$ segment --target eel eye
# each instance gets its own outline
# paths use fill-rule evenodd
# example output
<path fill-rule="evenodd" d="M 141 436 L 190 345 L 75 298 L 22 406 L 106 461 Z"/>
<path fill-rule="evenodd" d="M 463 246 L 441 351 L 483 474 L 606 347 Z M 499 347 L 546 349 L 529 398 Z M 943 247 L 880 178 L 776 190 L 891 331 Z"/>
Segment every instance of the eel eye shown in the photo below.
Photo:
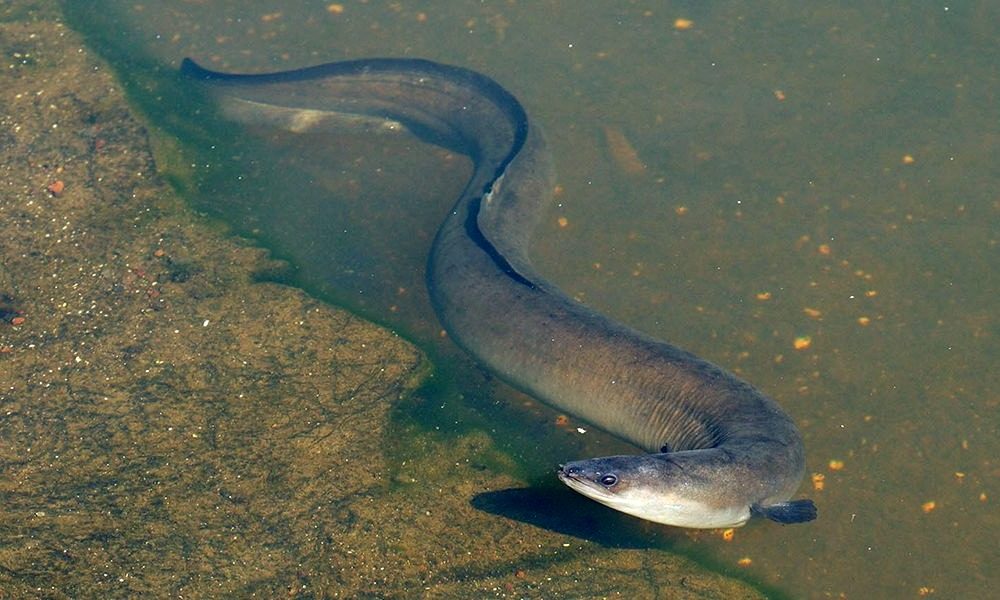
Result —
<path fill-rule="evenodd" d="M 608 474 L 603 475 L 599 478 L 599 482 L 606 487 L 612 487 L 617 483 L 618 479 L 614 474 Z"/>

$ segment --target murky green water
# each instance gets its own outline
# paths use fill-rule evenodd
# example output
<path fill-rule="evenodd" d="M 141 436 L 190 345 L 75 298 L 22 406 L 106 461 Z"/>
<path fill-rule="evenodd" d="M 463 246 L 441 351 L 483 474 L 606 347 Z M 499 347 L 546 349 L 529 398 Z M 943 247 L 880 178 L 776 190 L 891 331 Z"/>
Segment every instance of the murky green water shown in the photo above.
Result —
<path fill-rule="evenodd" d="M 154 61 L 132 64 L 140 104 L 175 131 L 182 111 L 193 129 L 203 126 L 188 103 L 141 90 L 167 80 L 185 55 L 223 70 L 266 71 L 370 55 L 422 57 L 478 69 L 515 92 L 550 138 L 562 188 L 557 209 L 538 235 L 536 260 L 542 272 L 591 305 L 734 370 L 774 396 L 799 423 L 806 441 L 810 472 L 802 488 L 821 508 L 818 522 L 791 528 L 755 523 L 725 542 L 717 533 L 662 531 L 626 543 L 670 546 L 793 597 L 981 597 L 996 583 L 1000 443 L 995 363 L 1000 356 L 998 309 L 1000 66 L 1000 9 L 987 1 L 913 5 L 794 3 L 486 3 L 313 3 L 280 7 L 261 2 L 147 4 L 102 1 L 99 20 L 84 21 L 124 70 L 138 57 Z M 199 163 L 169 167 L 180 182 L 200 182 L 239 200 L 223 207 L 197 196 L 200 207 L 259 237 L 296 266 L 296 281 L 310 291 L 404 331 L 464 375 L 469 367 L 441 344 L 422 284 L 424 258 L 437 225 L 468 172 L 465 160 L 432 148 L 354 138 L 301 140 L 266 132 L 229 132 L 238 139 L 203 143 Z M 528 476 L 543 460 L 517 457 Z M 497 438 L 521 432 L 499 424 Z M 515 454 L 543 441 L 512 445 Z"/>

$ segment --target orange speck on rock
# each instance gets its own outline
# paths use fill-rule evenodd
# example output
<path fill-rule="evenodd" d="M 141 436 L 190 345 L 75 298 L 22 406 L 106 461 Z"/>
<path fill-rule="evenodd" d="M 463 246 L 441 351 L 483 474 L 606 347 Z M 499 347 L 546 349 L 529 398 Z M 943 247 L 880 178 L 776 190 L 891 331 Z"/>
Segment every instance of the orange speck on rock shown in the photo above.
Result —
<path fill-rule="evenodd" d="M 821 244 L 818 248 L 818 252 L 823 255 L 830 255 L 831 253 L 831 249 L 829 245 L 827 244 Z"/>
<path fill-rule="evenodd" d="M 674 210 L 675 214 L 679 215 L 677 216 L 682 216 L 687 214 L 689 210 L 688 207 L 684 206 L 677 206 Z"/>
<path fill-rule="evenodd" d="M 936 509 L 936 501 L 929 501 L 925 502 L 921 505 L 921 510 L 925 513 L 929 513 Z"/>
<path fill-rule="evenodd" d="M 782 101 L 786 99 L 786 95 L 785 94 L 782 90 L 778 89 L 774 91 L 774 95 L 777 100 Z"/>
<path fill-rule="evenodd" d="M 834 471 L 838 471 L 843 469 L 845 465 L 844 461 L 839 459 L 831 459 L 828 464 L 829 469 Z"/>
<path fill-rule="evenodd" d="M 735 536 L 735 529 L 729 528 L 722 532 L 722 539 L 728 542 L 733 540 Z"/>
<path fill-rule="evenodd" d="M 740 558 L 737 562 L 737 566 L 738 565 L 742 567 L 747 567 L 751 565 L 752 563 L 752 559 L 748 557 L 742 557 L 744 558 Z"/>
<path fill-rule="evenodd" d="M 565 217 L 560 217 L 557 219 L 557 223 L 560 228 L 566 228 L 568 225 L 568 219 Z"/>
<path fill-rule="evenodd" d="M 161 257 L 165 255 L 167 253 L 161 248 L 159 248 L 154 251 L 153 255 L 156 257 Z"/>
<path fill-rule="evenodd" d="M 47 190 L 54 196 L 58 196 L 64 191 L 65 187 L 65 183 L 61 180 L 56 180 L 47 186 Z"/>
<path fill-rule="evenodd" d="M 558 415 L 555 419 L 555 424 L 559 426 L 564 426 L 568 424 L 569 422 L 569 418 L 565 415 Z"/>
<path fill-rule="evenodd" d="M 344 6 L 341 4 L 331 4 L 327 6 L 327 11 L 332 14 L 340 14 L 344 12 Z"/>
<path fill-rule="evenodd" d="M 684 30 L 691 29 L 694 24 L 692 20 L 684 18 L 677 18 L 674 22 L 674 28 L 678 30 Z"/>
<path fill-rule="evenodd" d="M 825 486 L 825 475 L 821 473 L 813 473 L 811 479 L 815 491 L 822 491 Z"/>
<path fill-rule="evenodd" d="M 761 301 L 766 301 L 771 299 L 772 297 L 772 293 L 770 292 L 759 292 L 756 294 L 756 298 Z"/>
<path fill-rule="evenodd" d="M 821 311 L 808 307 L 803 308 L 803 313 L 808 316 L 813 318 L 817 318 L 821 317 Z"/>
<path fill-rule="evenodd" d="M 907 154 L 908 155 L 904 155 L 902 160 L 903 164 L 912 164 L 915 162 L 915 158 L 911 155 Z"/>
<path fill-rule="evenodd" d="M 811 336 L 799 336 L 793 339 L 793 347 L 797 350 L 801 350 L 809 348 L 811 344 Z"/>

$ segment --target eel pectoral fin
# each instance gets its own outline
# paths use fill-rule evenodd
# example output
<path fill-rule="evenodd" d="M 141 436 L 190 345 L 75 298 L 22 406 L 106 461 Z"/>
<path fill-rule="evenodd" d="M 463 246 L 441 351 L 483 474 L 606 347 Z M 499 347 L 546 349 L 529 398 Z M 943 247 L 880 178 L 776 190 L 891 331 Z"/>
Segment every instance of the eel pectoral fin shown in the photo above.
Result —
<path fill-rule="evenodd" d="M 811 499 L 801 499 L 765 506 L 755 505 L 751 506 L 751 513 L 759 515 L 776 522 L 784 524 L 791 524 L 811 521 L 817 518 L 817 508 Z"/>

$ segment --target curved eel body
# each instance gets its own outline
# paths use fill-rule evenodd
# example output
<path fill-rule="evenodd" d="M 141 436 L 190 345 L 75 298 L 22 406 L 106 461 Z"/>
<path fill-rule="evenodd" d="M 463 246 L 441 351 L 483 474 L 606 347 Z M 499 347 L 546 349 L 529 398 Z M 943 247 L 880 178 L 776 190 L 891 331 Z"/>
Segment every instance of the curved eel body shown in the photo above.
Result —
<path fill-rule="evenodd" d="M 815 519 L 816 509 L 810 500 L 792 500 L 804 472 L 804 448 L 794 423 L 773 400 L 725 370 L 667 343 L 637 332 L 571 299 L 536 273 L 527 254 L 530 236 L 548 206 L 554 186 L 554 168 L 545 140 L 514 96 L 492 80 L 474 71 L 416 59 L 373 59 L 335 63 L 261 76 L 210 72 L 186 58 L 181 71 L 207 85 L 229 118 L 258 124 L 264 122 L 295 131 L 333 130 L 360 124 L 373 132 L 408 132 L 425 141 L 466 154 L 475 162 L 471 179 L 438 231 L 428 260 L 427 283 L 435 310 L 452 339 L 500 378 L 556 408 L 584 420 L 649 452 L 645 455 L 606 457 L 567 463 L 557 471 L 561 480 L 578 492 L 618 510 L 656 522 L 678 526 L 706 528 L 741 526 L 755 513 L 785 524 Z"/>

